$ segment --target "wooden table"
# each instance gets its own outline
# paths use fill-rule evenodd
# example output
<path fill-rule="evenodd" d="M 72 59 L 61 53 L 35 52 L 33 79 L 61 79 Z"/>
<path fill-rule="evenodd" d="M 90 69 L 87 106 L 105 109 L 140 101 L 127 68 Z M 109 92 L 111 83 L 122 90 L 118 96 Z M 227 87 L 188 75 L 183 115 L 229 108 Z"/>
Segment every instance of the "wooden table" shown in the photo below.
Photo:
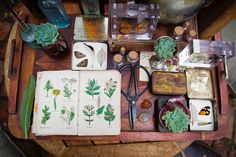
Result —
<path fill-rule="evenodd" d="M 145 92 L 143 96 L 141 96 L 138 102 L 138 111 L 141 111 L 140 104 L 143 100 L 147 98 L 151 100 L 153 104 L 151 108 L 147 111 L 154 117 L 146 123 L 136 122 L 136 129 L 130 130 L 128 122 L 127 106 L 127 101 L 123 95 L 121 99 L 121 115 L 121 124 L 122 131 L 119 136 L 53 136 L 37 137 L 30 132 L 30 138 L 35 139 L 48 139 L 71 140 L 92 140 L 131 141 L 145 141 L 180 140 L 212 140 L 221 138 L 225 136 L 227 132 L 228 121 L 229 117 L 228 112 L 228 94 L 225 80 L 224 79 L 224 67 L 222 63 L 218 67 L 212 70 L 214 81 L 214 90 L 217 104 L 218 124 L 218 130 L 209 132 L 190 132 L 190 131 L 181 133 L 163 132 L 158 132 L 155 126 L 157 119 L 155 112 L 156 106 L 155 108 L 154 101 L 159 97 L 151 95 L 150 91 Z M 36 77 L 36 72 L 40 70 L 57 70 L 70 69 L 71 61 L 71 55 L 68 55 L 66 58 L 59 60 L 48 57 L 42 50 L 36 51 L 21 42 L 18 35 L 16 39 L 15 51 L 13 59 L 9 96 L 9 116 L 8 125 L 9 129 L 14 137 L 23 138 L 23 133 L 20 127 L 19 112 L 21 102 L 23 93 L 26 86 L 29 75 L 33 73 Z M 147 42 L 137 42 L 115 41 L 109 40 L 110 49 L 108 61 L 111 63 L 111 56 L 118 51 L 121 46 L 126 46 L 126 50 L 134 50 L 138 51 L 145 50 L 153 51 L 153 46 L 154 40 Z M 71 28 L 61 30 L 62 35 L 64 36 L 69 46 L 69 54 L 71 52 L 74 24 L 69 27 Z M 153 39 L 166 34 L 173 28 L 162 25 L 158 25 L 158 26 Z M 190 21 L 195 30 L 197 30 L 196 18 Z M 185 42 L 178 42 L 178 48 L 181 49 L 187 45 Z M 140 88 L 143 88 L 145 83 L 140 83 Z M 126 85 L 126 81 L 123 80 L 122 87 Z M 73 22 L 75 15 L 71 15 Z M 126 79 L 124 75 L 122 79 Z M 19 27 L 18 32 L 19 34 Z"/>

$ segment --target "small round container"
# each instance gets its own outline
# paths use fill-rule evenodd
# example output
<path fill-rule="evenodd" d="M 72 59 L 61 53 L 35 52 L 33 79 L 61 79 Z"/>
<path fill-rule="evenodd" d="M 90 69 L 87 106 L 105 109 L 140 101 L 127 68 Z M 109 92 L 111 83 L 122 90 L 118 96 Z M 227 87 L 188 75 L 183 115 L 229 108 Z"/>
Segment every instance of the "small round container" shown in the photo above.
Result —
<path fill-rule="evenodd" d="M 183 27 L 184 31 L 188 30 L 190 26 L 190 22 L 186 21 L 185 23 L 184 21 Z"/>
<path fill-rule="evenodd" d="M 192 43 L 192 40 L 196 38 L 197 34 L 195 30 L 191 29 L 193 30 L 186 31 L 188 32 L 185 34 L 185 37 L 186 41 L 190 43 L 191 41 Z"/>
<path fill-rule="evenodd" d="M 122 54 L 115 54 L 112 59 L 112 63 L 114 68 L 117 69 L 118 69 L 124 64 L 123 60 L 123 56 L 120 55 Z"/>
<path fill-rule="evenodd" d="M 184 28 L 180 26 L 178 26 L 174 28 L 173 37 L 176 41 L 178 41 L 182 40 L 184 32 Z"/>
<path fill-rule="evenodd" d="M 120 56 L 121 54 L 124 58 L 126 51 L 125 47 L 121 47 L 120 50 Z"/>
<path fill-rule="evenodd" d="M 132 64 L 133 64 L 137 63 L 139 59 L 138 52 L 134 51 L 130 51 L 127 56 L 127 61 Z"/>

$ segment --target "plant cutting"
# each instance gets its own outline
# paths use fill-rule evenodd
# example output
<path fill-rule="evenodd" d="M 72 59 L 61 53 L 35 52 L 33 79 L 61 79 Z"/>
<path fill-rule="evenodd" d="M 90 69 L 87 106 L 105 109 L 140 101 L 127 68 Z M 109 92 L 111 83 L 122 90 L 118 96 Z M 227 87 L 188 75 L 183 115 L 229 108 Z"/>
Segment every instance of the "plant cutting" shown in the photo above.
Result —
<path fill-rule="evenodd" d="M 190 123 L 190 114 L 188 109 L 184 105 L 179 102 L 168 102 L 160 111 L 159 116 L 161 125 L 171 131 L 176 133 L 180 133 L 187 130 Z"/>
<path fill-rule="evenodd" d="M 154 49 L 156 53 L 157 58 L 161 60 L 164 60 L 171 59 L 174 55 L 175 54 L 177 45 L 174 39 L 168 36 L 163 36 L 158 39 L 157 40 L 154 45 Z"/>

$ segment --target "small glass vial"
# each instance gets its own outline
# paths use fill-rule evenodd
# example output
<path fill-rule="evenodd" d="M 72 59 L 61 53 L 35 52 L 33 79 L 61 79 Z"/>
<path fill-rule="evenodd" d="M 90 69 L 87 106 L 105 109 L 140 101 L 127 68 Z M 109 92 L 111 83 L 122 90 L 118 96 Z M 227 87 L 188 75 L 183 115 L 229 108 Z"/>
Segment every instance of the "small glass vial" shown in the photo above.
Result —
<path fill-rule="evenodd" d="M 191 29 L 193 30 L 189 30 L 185 35 L 185 37 L 186 41 L 190 43 L 190 41 L 191 43 L 193 39 L 195 39 L 197 34 L 195 30 Z"/>
<path fill-rule="evenodd" d="M 179 26 L 178 26 L 174 28 L 173 37 L 176 41 L 178 41 L 182 40 L 184 32 L 184 31 L 183 27 Z"/>
<path fill-rule="evenodd" d="M 127 61 L 132 64 L 134 64 L 138 62 L 139 58 L 138 53 L 135 51 L 130 51 L 127 56 Z"/>
<path fill-rule="evenodd" d="M 120 50 L 120 55 L 124 57 L 126 52 L 126 51 L 125 47 L 121 47 Z"/>
<path fill-rule="evenodd" d="M 113 65 L 113 66 L 115 69 L 119 69 L 124 63 L 123 62 L 123 56 L 120 54 L 115 54 L 113 57 L 112 61 Z"/>
<path fill-rule="evenodd" d="M 186 21 L 183 25 L 183 27 L 184 31 L 188 30 L 190 26 L 190 22 Z"/>

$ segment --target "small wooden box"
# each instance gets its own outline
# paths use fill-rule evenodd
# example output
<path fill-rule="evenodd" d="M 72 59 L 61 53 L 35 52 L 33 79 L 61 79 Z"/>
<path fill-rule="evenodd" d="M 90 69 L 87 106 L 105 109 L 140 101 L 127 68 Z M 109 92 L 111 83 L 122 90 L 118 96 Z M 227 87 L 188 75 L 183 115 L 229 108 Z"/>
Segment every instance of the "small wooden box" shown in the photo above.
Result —
<path fill-rule="evenodd" d="M 184 73 L 174 72 L 168 72 L 156 71 L 152 73 L 152 90 L 153 94 L 159 94 L 176 95 L 182 95 L 186 94 L 186 77 Z"/>

